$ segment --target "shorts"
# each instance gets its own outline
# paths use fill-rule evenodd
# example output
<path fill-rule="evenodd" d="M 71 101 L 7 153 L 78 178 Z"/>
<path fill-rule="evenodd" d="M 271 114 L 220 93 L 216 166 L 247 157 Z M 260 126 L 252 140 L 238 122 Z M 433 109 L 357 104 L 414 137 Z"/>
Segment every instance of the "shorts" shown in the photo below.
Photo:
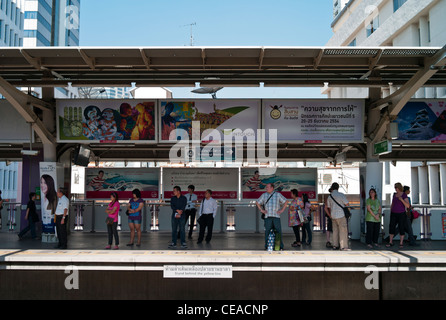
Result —
<path fill-rule="evenodd" d="M 141 224 L 142 220 L 138 219 L 140 220 L 134 220 L 128 219 L 128 223 L 139 224 Z"/>

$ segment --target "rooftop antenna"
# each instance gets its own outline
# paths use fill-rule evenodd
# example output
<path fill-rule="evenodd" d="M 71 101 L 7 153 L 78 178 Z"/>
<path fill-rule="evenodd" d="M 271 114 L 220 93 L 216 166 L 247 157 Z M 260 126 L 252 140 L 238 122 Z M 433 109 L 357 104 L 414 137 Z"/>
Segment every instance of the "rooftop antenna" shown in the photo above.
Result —
<path fill-rule="evenodd" d="M 190 26 L 190 46 L 193 46 L 194 44 L 193 30 L 193 26 L 196 26 L 196 22 L 194 22 L 190 24 L 183 25 L 183 27 L 188 26 Z"/>

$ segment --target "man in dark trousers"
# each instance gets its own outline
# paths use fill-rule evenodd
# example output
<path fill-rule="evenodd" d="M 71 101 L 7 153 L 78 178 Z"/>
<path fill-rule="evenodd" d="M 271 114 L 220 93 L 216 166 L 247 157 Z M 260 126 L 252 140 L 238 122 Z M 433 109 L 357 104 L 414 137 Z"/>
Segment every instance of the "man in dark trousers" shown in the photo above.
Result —
<path fill-rule="evenodd" d="M 203 241 L 204 237 L 205 230 L 207 227 L 208 231 L 206 237 L 206 242 L 209 243 L 212 238 L 214 219 L 216 215 L 218 206 L 216 201 L 212 197 L 212 192 L 209 188 L 205 193 L 205 197 L 202 202 L 199 211 L 198 215 L 198 219 L 200 227 L 199 236 L 197 243 L 198 245 Z"/>
<path fill-rule="evenodd" d="M 176 248 L 177 241 L 177 237 L 178 227 L 180 230 L 181 249 L 186 249 L 187 245 L 185 239 L 185 224 L 186 220 L 185 215 L 185 210 L 187 203 L 187 198 L 181 194 L 181 189 L 178 185 L 173 188 L 173 196 L 171 199 L 172 217 L 171 215 L 172 231 L 172 241 L 168 248 L 172 249 Z"/>
<path fill-rule="evenodd" d="M 190 216 L 188 239 L 192 239 L 192 234 L 195 222 L 196 211 L 195 204 L 197 201 L 197 195 L 193 193 L 195 189 L 194 185 L 189 185 L 188 188 L 188 193 L 186 196 L 188 202 L 186 208 L 185 212 L 186 216 L 185 215 L 186 222 L 186 224 Z"/>
<path fill-rule="evenodd" d="M 60 187 L 57 192 L 58 202 L 55 212 L 56 223 L 56 227 L 57 235 L 59 242 L 58 246 L 55 248 L 67 249 L 67 229 L 69 204 L 69 200 L 64 194 L 64 190 Z"/>

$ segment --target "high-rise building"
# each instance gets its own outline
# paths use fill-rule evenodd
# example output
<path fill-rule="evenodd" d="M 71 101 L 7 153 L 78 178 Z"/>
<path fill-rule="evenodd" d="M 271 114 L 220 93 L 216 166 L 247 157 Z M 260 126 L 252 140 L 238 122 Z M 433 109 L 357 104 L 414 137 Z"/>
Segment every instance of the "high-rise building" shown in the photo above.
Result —
<path fill-rule="evenodd" d="M 24 19 L 23 42 L 23 47 L 60 46 L 79 46 L 79 42 L 80 0 L 23 0 L 24 4 Z M 55 98 L 79 98 L 78 89 L 71 87 L 63 87 L 55 88 Z M 41 88 L 32 88 L 33 95 L 40 96 L 41 92 Z M 6 2 L 11 0 L 2 0 Z"/>
<path fill-rule="evenodd" d="M 23 46 L 24 14 L 25 0 L 0 0 L 0 47 Z"/>
<path fill-rule="evenodd" d="M 25 0 L 24 42 L 23 43 L 25 47 L 49 46 L 79 46 L 79 28 L 80 6 L 80 0 Z"/>

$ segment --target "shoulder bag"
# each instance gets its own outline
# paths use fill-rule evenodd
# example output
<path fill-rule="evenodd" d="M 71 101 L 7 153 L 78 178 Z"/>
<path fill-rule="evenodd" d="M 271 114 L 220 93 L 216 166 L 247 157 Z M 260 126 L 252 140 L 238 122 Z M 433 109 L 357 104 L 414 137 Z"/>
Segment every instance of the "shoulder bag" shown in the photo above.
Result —
<path fill-rule="evenodd" d="M 276 193 L 274 191 L 270 197 L 269 197 L 265 203 L 265 204 L 262 205 L 262 209 L 265 210 L 265 207 L 266 205 L 274 194 Z M 265 215 L 266 214 L 262 213 L 261 218 L 263 220 L 265 219 Z"/>
<path fill-rule="evenodd" d="M 341 206 L 330 193 L 330 196 L 337 205 L 343 209 L 345 217 L 348 219 L 351 217 L 351 213 L 350 210 L 346 207 Z"/>

